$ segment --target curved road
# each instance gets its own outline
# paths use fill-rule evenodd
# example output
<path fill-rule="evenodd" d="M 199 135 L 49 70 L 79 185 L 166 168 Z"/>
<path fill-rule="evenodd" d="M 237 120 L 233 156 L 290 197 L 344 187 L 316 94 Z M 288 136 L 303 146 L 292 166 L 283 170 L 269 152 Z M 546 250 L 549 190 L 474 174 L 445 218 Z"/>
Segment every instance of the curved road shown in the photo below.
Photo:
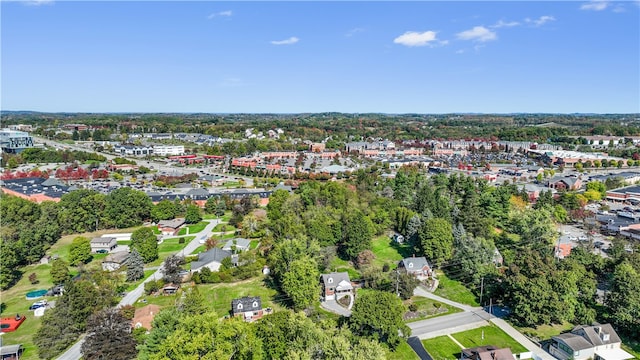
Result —
<path fill-rule="evenodd" d="M 146 279 L 137 287 L 133 290 L 125 295 L 118 304 L 117 307 L 121 307 L 127 305 L 132 305 L 144 294 L 144 284 L 149 281 L 154 280 L 158 280 L 162 278 L 162 266 L 159 269 Z M 210 237 L 216 225 L 220 223 L 219 219 L 214 220 L 209 220 L 209 224 L 188 244 L 184 247 L 184 254 L 190 255 L 201 245 L 200 240 Z M 81 357 L 81 347 L 84 340 L 84 335 L 82 338 L 61 355 L 58 358 L 58 360 L 79 360 Z"/>

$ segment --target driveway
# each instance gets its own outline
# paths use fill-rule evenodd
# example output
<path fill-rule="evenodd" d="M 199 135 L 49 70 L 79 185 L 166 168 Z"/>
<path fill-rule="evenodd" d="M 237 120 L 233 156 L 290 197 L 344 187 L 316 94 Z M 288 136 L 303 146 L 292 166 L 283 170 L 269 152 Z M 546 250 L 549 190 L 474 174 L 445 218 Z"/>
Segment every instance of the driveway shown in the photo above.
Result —
<path fill-rule="evenodd" d="M 339 304 L 334 300 L 327 300 L 325 301 L 320 303 L 321 307 L 328 311 L 338 314 L 342 316 L 349 317 L 351 316 L 351 311 L 345 308 Z"/>

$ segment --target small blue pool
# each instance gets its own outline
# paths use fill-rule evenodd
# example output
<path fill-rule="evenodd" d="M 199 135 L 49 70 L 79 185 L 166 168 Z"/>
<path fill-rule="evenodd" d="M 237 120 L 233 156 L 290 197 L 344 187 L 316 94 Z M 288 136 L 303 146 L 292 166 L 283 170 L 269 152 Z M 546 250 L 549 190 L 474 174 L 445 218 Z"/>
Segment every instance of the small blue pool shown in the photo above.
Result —
<path fill-rule="evenodd" d="M 39 290 L 28 292 L 26 295 L 26 299 L 29 300 L 39 298 L 45 296 L 48 291 L 46 289 L 44 290 Z"/>

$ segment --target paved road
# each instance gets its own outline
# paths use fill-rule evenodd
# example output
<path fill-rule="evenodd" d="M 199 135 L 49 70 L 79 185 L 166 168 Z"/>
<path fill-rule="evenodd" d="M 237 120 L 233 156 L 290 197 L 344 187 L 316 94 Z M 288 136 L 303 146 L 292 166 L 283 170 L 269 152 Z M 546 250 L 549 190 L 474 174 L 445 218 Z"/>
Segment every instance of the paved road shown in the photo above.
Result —
<path fill-rule="evenodd" d="M 157 270 L 137 287 L 133 290 L 125 295 L 118 304 L 117 307 L 121 307 L 127 305 L 133 305 L 144 293 L 144 284 L 149 281 L 154 280 L 158 280 L 162 278 L 162 267 L 158 267 Z M 211 235 L 213 230 L 220 220 L 208 220 L 209 223 L 190 243 L 186 245 L 182 253 L 187 255 L 191 254 L 201 245 L 199 241 L 207 238 Z M 59 357 L 58 360 L 79 360 L 81 357 L 81 347 L 84 340 L 84 335 L 83 337 Z"/>
<path fill-rule="evenodd" d="M 481 310 L 476 311 L 466 311 L 410 323 L 406 324 L 411 328 L 412 334 L 422 340 L 457 332 L 468 330 L 483 326 L 489 325 L 488 319 L 491 315 Z"/>
<path fill-rule="evenodd" d="M 433 360 L 433 359 L 428 353 L 425 349 L 421 342 L 419 338 L 412 336 L 407 339 L 407 342 L 416 353 L 418 355 L 421 360 Z"/>

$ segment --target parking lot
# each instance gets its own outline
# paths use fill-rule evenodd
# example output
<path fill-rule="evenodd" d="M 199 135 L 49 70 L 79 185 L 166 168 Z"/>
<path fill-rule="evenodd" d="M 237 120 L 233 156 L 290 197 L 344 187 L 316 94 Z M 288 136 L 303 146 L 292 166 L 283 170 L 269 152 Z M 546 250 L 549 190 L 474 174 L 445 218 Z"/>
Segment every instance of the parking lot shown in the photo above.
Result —
<path fill-rule="evenodd" d="M 611 245 L 611 241 L 597 231 L 591 233 L 587 230 L 574 225 L 568 225 L 562 224 L 557 226 L 557 230 L 561 234 L 558 240 L 558 244 L 571 244 L 572 248 L 581 245 L 585 245 L 592 244 L 594 247 L 593 253 L 598 254 L 604 257 L 609 257 L 603 250 L 608 249 Z"/>

